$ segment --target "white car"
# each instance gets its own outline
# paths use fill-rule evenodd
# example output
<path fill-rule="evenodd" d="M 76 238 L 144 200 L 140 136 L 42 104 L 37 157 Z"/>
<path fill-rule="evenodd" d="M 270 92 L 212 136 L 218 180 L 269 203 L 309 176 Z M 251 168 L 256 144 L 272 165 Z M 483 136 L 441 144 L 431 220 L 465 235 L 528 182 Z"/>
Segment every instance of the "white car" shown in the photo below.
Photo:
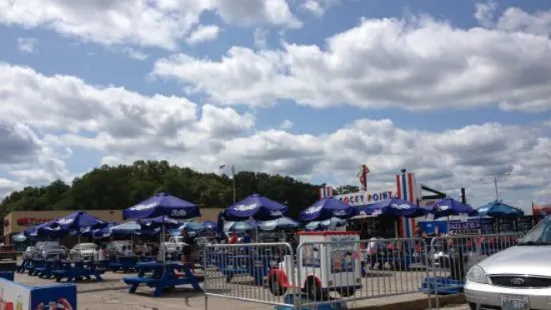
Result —
<path fill-rule="evenodd" d="M 96 244 L 92 243 L 82 243 L 75 245 L 70 251 L 70 257 L 73 259 L 86 261 L 90 261 L 97 260 L 97 257 L 99 248 Z"/>
<path fill-rule="evenodd" d="M 485 259 L 469 269 L 467 273 L 464 293 L 471 309 L 537 310 L 551 309 L 551 216 L 548 216 L 523 237 L 516 246 L 499 252 Z"/>

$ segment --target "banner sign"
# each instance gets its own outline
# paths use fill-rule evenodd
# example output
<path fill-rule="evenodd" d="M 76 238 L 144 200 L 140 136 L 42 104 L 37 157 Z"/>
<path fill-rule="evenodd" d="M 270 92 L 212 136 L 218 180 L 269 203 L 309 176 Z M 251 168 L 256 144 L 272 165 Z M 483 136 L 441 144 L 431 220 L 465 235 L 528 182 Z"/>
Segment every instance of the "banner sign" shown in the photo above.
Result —
<path fill-rule="evenodd" d="M 451 234 L 470 235 L 489 234 L 493 234 L 493 223 L 492 219 L 481 218 L 483 219 L 469 219 L 465 221 L 460 221 L 456 220 L 448 222 L 448 227 L 447 231 Z"/>

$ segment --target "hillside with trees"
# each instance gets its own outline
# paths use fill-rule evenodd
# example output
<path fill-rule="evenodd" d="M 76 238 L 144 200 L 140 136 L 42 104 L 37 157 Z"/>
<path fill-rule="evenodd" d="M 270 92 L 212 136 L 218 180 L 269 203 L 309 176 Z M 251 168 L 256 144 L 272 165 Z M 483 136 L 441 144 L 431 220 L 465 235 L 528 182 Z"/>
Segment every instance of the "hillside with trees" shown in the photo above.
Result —
<path fill-rule="evenodd" d="M 58 180 L 46 186 L 38 187 L 27 187 L 20 191 L 14 192 L 4 198 L 0 205 L 0 216 L 4 217 L 8 213 L 14 211 L 39 210 L 81 210 L 104 209 L 124 209 L 145 199 L 158 192 L 166 192 L 197 204 L 204 208 L 215 207 L 223 208 L 231 205 L 233 200 L 232 181 L 228 176 L 211 173 L 201 173 L 188 168 L 171 165 L 166 161 L 136 161 L 133 165 L 103 166 L 74 179 L 70 185 Z M 238 201 L 253 193 L 257 193 L 288 205 L 293 216 L 317 200 L 319 186 L 299 181 L 287 176 L 248 172 L 239 172 L 236 176 L 236 193 Z M 349 191 L 354 186 L 345 186 L 336 190 Z"/>

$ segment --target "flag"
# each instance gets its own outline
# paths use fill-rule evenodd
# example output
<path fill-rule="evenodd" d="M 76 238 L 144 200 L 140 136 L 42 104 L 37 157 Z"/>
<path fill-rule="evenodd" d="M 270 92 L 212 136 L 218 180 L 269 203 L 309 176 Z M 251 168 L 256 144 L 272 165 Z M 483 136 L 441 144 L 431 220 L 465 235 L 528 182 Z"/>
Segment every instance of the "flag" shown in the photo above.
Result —
<path fill-rule="evenodd" d="M 231 171 L 232 175 L 235 175 L 235 165 L 232 165 L 231 167 Z"/>

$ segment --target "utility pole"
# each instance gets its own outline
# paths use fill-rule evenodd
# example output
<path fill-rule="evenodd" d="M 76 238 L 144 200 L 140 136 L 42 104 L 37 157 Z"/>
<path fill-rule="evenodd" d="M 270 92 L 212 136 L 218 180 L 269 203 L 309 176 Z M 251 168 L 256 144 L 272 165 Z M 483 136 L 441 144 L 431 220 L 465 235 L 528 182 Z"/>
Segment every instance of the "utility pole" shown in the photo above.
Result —
<path fill-rule="evenodd" d="M 498 183 L 503 180 L 510 176 L 511 172 L 512 171 L 510 171 L 503 174 L 489 177 L 481 178 L 480 181 L 485 184 L 488 184 L 493 183 L 495 191 L 496 199 L 496 201 L 499 201 L 499 196 Z"/>
<path fill-rule="evenodd" d="M 235 172 L 235 166 L 233 163 L 230 167 L 230 169 L 232 180 L 233 201 L 234 206 L 236 203 L 236 191 Z M 222 164 L 224 165 L 220 165 L 219 169 L 223 171 L 227 166 L 226 164 Z"/>

